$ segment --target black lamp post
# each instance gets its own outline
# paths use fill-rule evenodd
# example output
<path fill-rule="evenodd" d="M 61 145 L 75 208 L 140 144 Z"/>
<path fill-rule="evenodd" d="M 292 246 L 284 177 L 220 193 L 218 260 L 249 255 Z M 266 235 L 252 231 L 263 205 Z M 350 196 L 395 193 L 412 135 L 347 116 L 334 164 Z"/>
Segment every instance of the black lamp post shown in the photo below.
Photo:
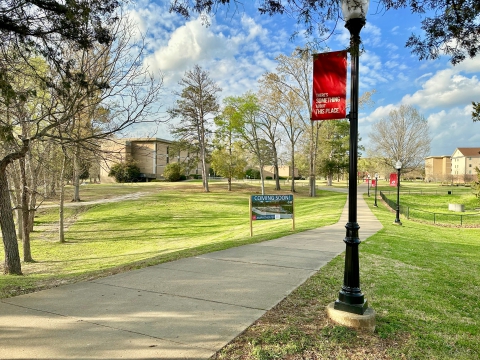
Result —
<path fill-rule="evenodd" d="M 397 170 L 397 202 L 396 215 L 395 224 L 399 225 L 403 225 L 402 224 L 399 217 L 400 215 L 400 206 L 399 202 L 400 196 L 399 197 L 400 183 L 400 175 L 402 166 L 402 162 L 401 161 L 397 161 L 395 165 L 395 167 Z"/>
<path fill-rule="evenodd" d="M 375 199 L 374 206 L 377 207 L 378 207 L 377 202 L 377 196 L 378 180 L 378 173 L 375 173 Z"/>
<path fill-rule="evenodd" d="M 369 174 L 367 177 L 367 194 L 369 198 L 370 196 L 370 183 L 371 177 Z"/>
<path fill-rule="evenodd" d="M 368 305 L 360 288 L 359 261 L 359 226 L 357 222 L 357 183 L 356 179 L 357 173 L 358 143 L 358 110 L 359 76 L 359 57 L 360 31 L 366 22 L 365 18 L 370 0 L 342 0 L 341 3 L 343 15 L 346 22 L 345 27 L 350 31 L 351 79 L 350 108 L 350 112 L 348 117 L 350 122 L 349 165 L 348 220 L 346 227 L 346 236 L 344 240 L 346 246 L 344 280 L 342 288 L 334 305 L 334 309 L 348 312 L 363 315 L 368 307 Z"/>

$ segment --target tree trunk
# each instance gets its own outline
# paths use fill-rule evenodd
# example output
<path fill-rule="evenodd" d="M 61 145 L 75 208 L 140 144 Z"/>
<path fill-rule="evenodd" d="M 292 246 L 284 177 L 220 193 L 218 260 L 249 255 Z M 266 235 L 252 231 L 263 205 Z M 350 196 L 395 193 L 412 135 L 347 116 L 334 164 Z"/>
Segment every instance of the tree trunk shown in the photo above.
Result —
<path fill-rule="evenodd" d="M 5 274 L 9 274 L 22 275 L 20 258 L 13 215 L 11 209 L 11 205 L 8 182 L 5 168 L 0 169 L 0 224 L 2 232 L 5 256 L 4 271 Z"/>
<path fill-rule="evenodd" d="M 79 196 L 80 188 L 80 163 L 79 159 L 80 153 L 78 146 L 74 154 L 74 175 L 73 179 L 74 191 L 74 196 L 72 200 L 74 202 L 80 202 L 80 194 Z"/>
<path fill-rule="evenodd" d="M 327 186 L 332 186 L 333 179 L 333 175 L 332 173 L 328 173 L 327 176 Z"/>
<path fill-rule="evenodd" d="M 201 149 L 202 155 L 202 174 L 204 190 L 205 192 L 209 192 L 208 176 L 206 162 L 206 157 L 205 148 L 203 145 Z"/>
<path fill-rule="evenodd" d="M 31 253 L 30 239 L 29 212 L 28 191 L 28 187 L 26 175 L 26 162 L 24 158 L 20 159 L 19 158 L 22 187 L 21 199 L 22 215 L 22 226 L 23 258 L 24 262 L 33 262 L 33 259 Z"/>
<path fill-rule="evenodd" d="M 277 153 L 276 148 L 274 148 L 274 168 L 275 186 L 275 190 L 281 190 L 279 176 L 279 169 Z"/>
<path fill-rule="evenodd" d="M 309 181 L 310 185 L 310 192 L 309 197 L 316 197 L 316 162 L 318 145 L 319 129 L 319 125 L 315 124 L 315 122 L 311 121 L 311 132 L 312 132 L 311 136 L 310 159 L 310 177 Z"/>
<path fill-rule="evenodd" d="M 15 191 L 11 194 L 12 202 L 16 208 L 15 212 L 15 216 L 17 221 L 17 239 L 20 240 L 23 238 L 23 223 L 22 210 L 20 205 L 22 201 L 22 196 L 21 183 L 19 179 L 17 168 L 16 171 L 12 172 L 11 177 L 11 181 L 12 179 L 15 189 Z M 15 163 L 11 164 L 14 165 Z"/>
<path fill-rule="evenodd" d="M 291 154 L 292 152 L 291 158 L 292 176 L 291 188 L 291 192 L 294 193 L 295 191 L 295 162 L 294 151 L 295 149 L 294 144 L 292 141 L 292 145 Z"/>
<path fill-rule="evenodd" d="M 27 154 L 28 158 L 28 165 L 30 170 L 29 175 L 30 173 L 30 185 L 29 208 L 28 220 L 29 228 L 30 234 L 34 228 L 34 222 L 36 210 L 36 202 L 38 186 L 37 185 L 37 173 L 36 169 L 32 166 L 33 162 L 31 151 Z"/>
<path fill-rule="evenodd" d="M 260 171 L 261 187 L 261 191 L 262 195 L 265 195 L 265 187 L 264 176 L 263 171 L 264 173 L 264 167 L 263 163 L 260 163 Z"/>
<path fill-rule="evenodd" d="M 64 157 L 61 170 L 60 183 L 60 194 L 59 215 L 59 240 L 60 244 L 65 242 L 64 231 L 64 213 L 65 185 L 64 175 L 66 164 L 66 156 L 64 156 Z"/>
<path fill-rule="evenodd" d="M 231 191 L 232 189 L 232 177 L 229 176 L 228 179 L 228 191 Z"/>

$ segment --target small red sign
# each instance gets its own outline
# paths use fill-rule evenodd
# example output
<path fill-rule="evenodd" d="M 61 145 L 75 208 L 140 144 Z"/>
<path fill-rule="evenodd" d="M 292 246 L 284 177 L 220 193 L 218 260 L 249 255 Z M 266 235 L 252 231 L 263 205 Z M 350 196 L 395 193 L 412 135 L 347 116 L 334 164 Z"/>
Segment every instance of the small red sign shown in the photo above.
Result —
<path fill-rule="evenodd" d="M 397 185 L 397 174 L 395 173 L 391 173 L 390 176 L 390 186 L 396 187 Z"/>

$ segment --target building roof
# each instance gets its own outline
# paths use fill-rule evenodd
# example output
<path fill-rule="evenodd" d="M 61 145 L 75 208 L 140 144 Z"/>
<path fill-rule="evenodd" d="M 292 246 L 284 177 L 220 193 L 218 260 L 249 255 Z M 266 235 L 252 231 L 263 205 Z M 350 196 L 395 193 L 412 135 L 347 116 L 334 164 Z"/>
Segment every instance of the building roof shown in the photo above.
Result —
<path fill-rule="evenodd" d="M 452 156 L 450 155 L 441 155 L 437 156 L 429 156 L 424 159 L 435 158 L 449 158 Z"/>
<path fill-rule="evenodd" d="M 480 147 L 475 147 L 477 148 L 457 148 L 458 151 L 462 153 L 462 155 L 467 156 L 480 156 Z"/>

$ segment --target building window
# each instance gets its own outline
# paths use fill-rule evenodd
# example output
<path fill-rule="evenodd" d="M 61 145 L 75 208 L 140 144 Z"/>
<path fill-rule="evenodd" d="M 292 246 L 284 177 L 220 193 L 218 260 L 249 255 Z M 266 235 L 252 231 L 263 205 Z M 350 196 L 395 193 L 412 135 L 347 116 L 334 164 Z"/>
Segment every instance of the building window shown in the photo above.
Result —
<path fill-rule="evenodd" d="M 472 164 L 469 164 L 469 167 L 472 167 Z"/>

